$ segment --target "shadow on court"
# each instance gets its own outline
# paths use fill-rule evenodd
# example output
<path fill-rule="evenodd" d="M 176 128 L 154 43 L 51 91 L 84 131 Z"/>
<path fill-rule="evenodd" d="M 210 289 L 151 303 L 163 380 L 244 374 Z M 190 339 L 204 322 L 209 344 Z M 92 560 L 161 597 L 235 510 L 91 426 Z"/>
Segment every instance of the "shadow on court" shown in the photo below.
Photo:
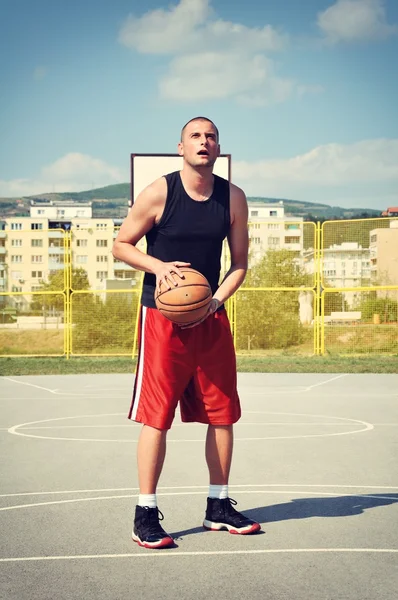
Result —
<path fill-rule="evenodd" d="M 398 502 L 398 498 L 396 494 L 372 494 L 372 496 L 345 496 L 325 498 L 298 498 L 286 503 L 273 505 L 246 510 L 243 512 L 250 518 L 256 520 L 262 523 L 288 520 L 305 519 L 315 517 L 333 518 L 359 515 L 363 513 L 368 509 L 394 504 Z"/>
<path fill-rule="evenodd" d="M 334 518 L 352 516 L 363 514 L 368 509 L 394 504 L 398 502 L 398 498 L 396 494 L 375 494 L 371 496 L 347 496 L 324 498 L 306 498 L 294 499 L 290 502 L 245 510 L 241 511 L 248 517 L 262 524 L 290 520 L 306 519 L 316 517 Z M 189 535 L 206 532 L 202 527 L 193 527 L 193 528 L 171 534 L 176 539 Z"/>

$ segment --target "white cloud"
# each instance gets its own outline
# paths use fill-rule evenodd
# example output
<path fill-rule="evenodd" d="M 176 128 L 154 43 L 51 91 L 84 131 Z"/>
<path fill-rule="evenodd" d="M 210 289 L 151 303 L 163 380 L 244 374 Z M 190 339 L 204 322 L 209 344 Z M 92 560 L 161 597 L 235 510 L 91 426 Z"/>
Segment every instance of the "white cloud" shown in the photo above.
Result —
<path fill-rule="evenodd" d="M 398 180 L 398 139 L 378 139 L 363 141 L 349 145 L 331 144 L 317 147 L 304 154 L 284 160 L 266 160 L 253 162 L 233 161 L 232 168 L 233 180 L 245 190 L 248 195 L 259 195 L 272 197 L 305 198 L 309 199 L 316 194 L 327 191 L 330 198 L 341 194 L 341 190 L 351 195 L 355 191 L 369 195 L 370 187 L 375 186 L 375 195 L 386 187 L 397 188 Z"/>
<path fill-rule="evenodd" d="M 317 22 L 319 27 L 329 41 L 334 42 L 343 41 L 347 42 L 365 40 L 383 39 L 395 33 L 397 33 L 398 29 L 396 25 L 387 24 L 385 9 L 383 0 L 337 0 L 337 2 L 324 11 L 318 14 Z"/>
<path fill-rule="evenodd" d="M 285 100 L 290 93 L 293 84 L 289 81 L 275 77 L 273 73 L 272 61 L 261 54 L 254 55 L 210 52 L 189 55 L 175 59 L 171 62 L 169 72 L 160 82 L 160 91 L 162 96 L 168 99 L 188 101 L 199 98 L 202 100 L 217 99 L 235 96 L 239 102 L 246 104 L 265 105 Z"/>
<path fill-rule="evenodd" d="M 398 204 L 398 139 L 374 139 L 346 145 L 338 144 L 329 144 L 317 147 L 301 155 L 285 159 L 273 159 L 250 162 L 235 160 L 232 155 L 232 180 L 244 189 L 248 196 L 256 196 L 298 199 L 348 207 L 351 206 L 381 208 Z M 129 173 L 108 164 L 103 160 L 79 153 L 70 153 L 42 169 L 35 179 L 17 179 L 10 181 L 0 181 L 0 197 L 17 197 L 52 192 L 80 191 L 102 186 L 129 181 Z"/>
<path fill-rule="evenodd" d="M 116 167 L 109 165 L 104 161 L 81 153 L 69 153 L 53 163 L 42 168 L 37 177 L 33 179 L 17 179 L 6 181 L 0 179 L 0 197 L 9 197 L 28 196 L 43 193 L 58 192 L 56 193 L 79 191 L 128 181 L 128 173 Z"/>
<path fill-rule="evenodd" d="M 197 39 L 197 27 L 205 22 L 210 12 L 208 0 L 181 0 L 179 4 L 173 6 L 168 10 L 159 9 L 147 12 L 142 17 L 129 16 L 119 32 L 119 40 L 123 45 L 137 50 L 142 53 L 159 54 L 172 53 L 176 52 L 188 43 L 194 43 Z"/>
<path fill-rule="evenodd" d="M 159 9 L 150 11 L 139 17 L 130 14 L 119 33 L 119 41 L 124 45 L 141 53 L 154 54 L 175 54 L 188 51 L 193 53 L 218 50 L 231 51 L 247 50 L 249 48 L 252 52 L 261 51 L 281 50 L 286 44 L 287 37 L 268 25 L 261 28 L 250 28 L 240 24 L 222 20 L 212 19 L 213 15 L 209 0 L 180 0 L 179 4 L 173 6 L 168 10 Z"/>
<path fill-rule="evenodd" d="M 292 92 L 295 85 L 293 81 L 281 78 L 275 74 L 273 62 L 265 53 L 283 50 L 287 45 L 289 38 L 269 25 L 254 28 L 216 18 L 210 6 L 210 0 L 180 0 L 179 4 L 173 6 L 168 10 L 159 9 L 148 12 L 139 17 L 130 15 L 120 31 L 119 40 L 122 44 L 141 53 L 152 54 L 168 54 L 172 56 L 166 73 L 159 82 L 159 91 L 163 98 L 186 102 L 202 99 L 215 99 L 233 97 L 240 103 L 260 106 L 284 101 Z"/>

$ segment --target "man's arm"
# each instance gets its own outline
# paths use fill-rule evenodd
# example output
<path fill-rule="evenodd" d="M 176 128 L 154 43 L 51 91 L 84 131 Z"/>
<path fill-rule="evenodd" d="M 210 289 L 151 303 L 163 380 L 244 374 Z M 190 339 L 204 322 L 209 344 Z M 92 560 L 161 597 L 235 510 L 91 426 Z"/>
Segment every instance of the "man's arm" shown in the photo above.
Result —
<path fill-rule="evenodd" d="M 221 284 L 215 293 L 214 298 L 221 304 L 233 295 L 243 282 L 246 275 L 248 264 L 248 209 L 246 197 L 243 191 L 235 185 L 231 184 L 230 198 L 231 226 L 228 237 L 228 241 L 231 257 L 231 265 Z"/>
<path fill-rule="evenodd" d="M 157 275 L 157 288 L 163 282 L 169 290 L 171 283 L 177 286 L 177 282 L 173 276 L 174 273 L 183 279 L 183 275 L 179 270 L 179 266 L 189 266 L 189 263 L 177 261 L 170 263 L 165 263 L 140 251 L 136 246 L 140 239 L 156 224 L 163 212 L 167 195 L 167 181 L 163 178 L 159 178 L 140 193 L 123 223 L 114 242 L 112 250 L 113 256 L 136 269 Z"/>

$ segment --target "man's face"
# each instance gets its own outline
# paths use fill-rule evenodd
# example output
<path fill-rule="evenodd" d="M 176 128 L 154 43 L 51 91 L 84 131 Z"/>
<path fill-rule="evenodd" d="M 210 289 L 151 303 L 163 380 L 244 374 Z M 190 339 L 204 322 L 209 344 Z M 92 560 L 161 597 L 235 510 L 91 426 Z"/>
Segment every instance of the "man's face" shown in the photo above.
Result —
<path fill-rule="evenodd" d="M 178 145 L 178 152 L 191 167 L 203 167 L 212 168 L 216 160 L 220 153 L 220 149 L 215 128 L 210 122 L 200 120 L 190 122 L 186 127 L 183 133 L 182 141 Z"/>

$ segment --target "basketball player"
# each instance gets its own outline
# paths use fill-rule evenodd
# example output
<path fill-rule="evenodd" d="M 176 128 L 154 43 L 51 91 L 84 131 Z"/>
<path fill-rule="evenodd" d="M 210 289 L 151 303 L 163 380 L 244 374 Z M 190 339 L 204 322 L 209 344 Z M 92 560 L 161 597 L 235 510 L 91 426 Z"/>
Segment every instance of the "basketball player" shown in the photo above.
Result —
<path fill-rule="evenodd" d="M 174 545 L 174 541 L 159 524 L 163 517 L 157 506 L 156 491 L 166 452 L 166 437 L 173 421 L 176 407 L 179 401 L 182 421 L 208 424 L 205 452 L 209 475 L 209 490 L 203 527 L 214 530 L 226 529 L 232 533 L 249 534 L 260 530 L 260 525 L 235 510 L 236 502 L 227 496 L 233 445 L 233 424 L 240 418 L 241 410 L 236 385 L 236 361 L 231 332 L 224 303 L 241 285 L 246 274 L 248 257 L 247 199 L 240 188 L 213 174 L 213 168 L 220 151 L 218 129 L 211 120 L 199 116 L 188 122 L 182 129 L 178 152 L 183 158 L 183 169 L 159 178 L 140 193 L 121 227 L 113 247 L 114 257 L 145 273 L 141 300 L 140 347 L 132 402 L 129 418 L 143 424 L 137 448 L 138 473 L 140 490 L 133 528 L 133 540 L 147 548 L 160 548 Z M 161 284 L 169 289 L 183 279 L 182 266 L 190 266 L 204 274 L 212 287 L 213 297 L 207 315 L 193 326 L 180 326 L 169 321 L 155 307 L 154 294 Z M 229 242 L 232 266 L 219 284 L 222 245 L 226 237 Z M 147 242 L 147 254 L 137 249 L 136 244 L 145 235 Z"/>

